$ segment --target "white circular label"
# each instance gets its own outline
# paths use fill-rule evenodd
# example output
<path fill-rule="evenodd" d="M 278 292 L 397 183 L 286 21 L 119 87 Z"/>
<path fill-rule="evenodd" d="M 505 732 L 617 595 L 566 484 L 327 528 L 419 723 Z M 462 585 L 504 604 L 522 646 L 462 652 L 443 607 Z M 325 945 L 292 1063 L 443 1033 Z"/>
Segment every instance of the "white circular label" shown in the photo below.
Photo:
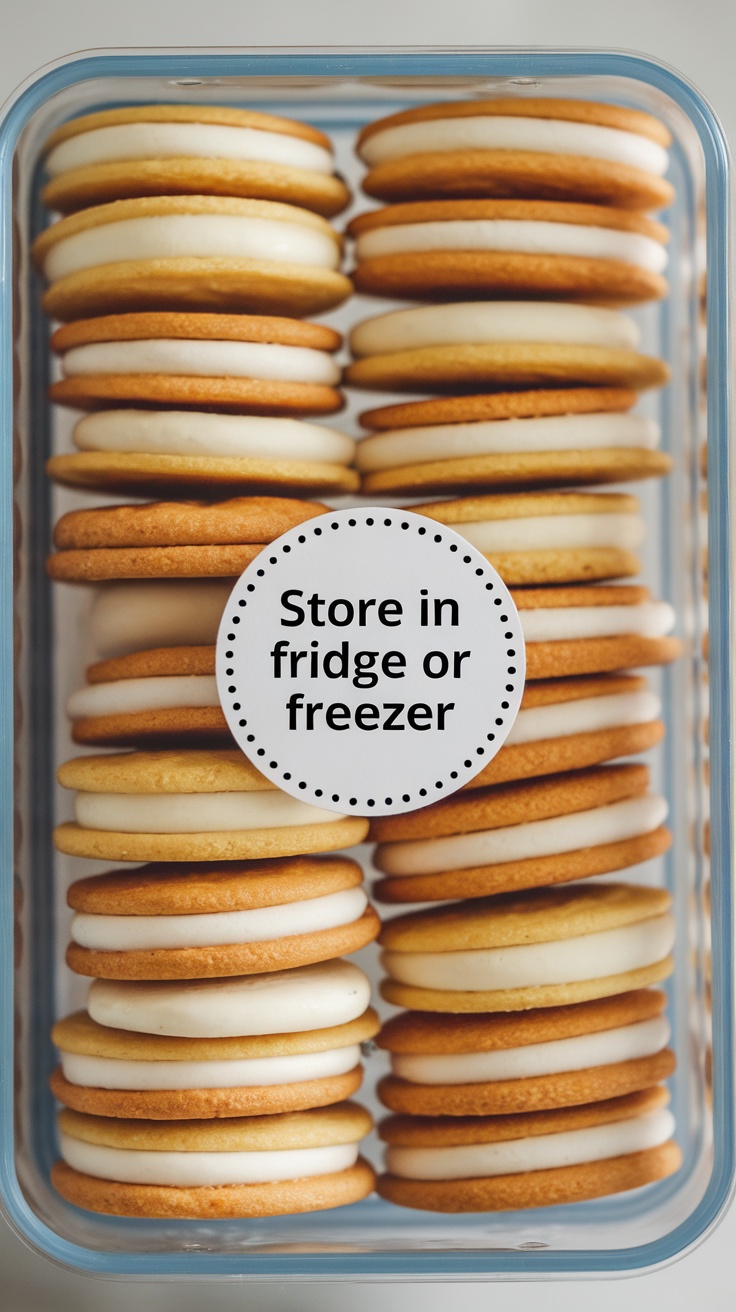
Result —
<path fill-rule="evenodd" d="M 216 672 L 220 701 L 230 729 L 242 750 L 274 784 L 289 794 L 340 814 L 377 815 L 411 811 L 456 791 L 490 761 L 504 743 L 518 712 L 524 686 L 525 650 L 519 616 L 507 588 L 484 556 L 452 529 L 406 510 L 363 508 L 330 512 L 288 531 L 262 551 L 237 581 L 223 615 L 217 639 Z"/>

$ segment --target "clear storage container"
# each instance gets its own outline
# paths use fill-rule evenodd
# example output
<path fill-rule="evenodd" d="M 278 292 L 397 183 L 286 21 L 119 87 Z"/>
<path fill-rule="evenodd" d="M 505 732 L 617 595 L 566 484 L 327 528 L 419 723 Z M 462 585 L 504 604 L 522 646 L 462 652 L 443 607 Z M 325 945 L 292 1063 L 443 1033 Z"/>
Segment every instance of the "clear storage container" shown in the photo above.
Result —
<path fill-rule="evenodd" d="M 6 109 L 0 137 L 2 176 L 2 263 L 0 576 L 2 861 L 0 896 L 2 981 L 1 1190 L 9 1220 L 31 1245 L 58 1262 L 97 1274 L 174 1277 L 472 1279 L 623 1273 L 665 1263 L 700 1240 L 727 1207 L 734 1168 L 731 756 L 732 678 L 729 418 L 728 161 L 723 135 L 709 107 L 685 79 L 652 59 L 604 51 L 376 49 L 102 53 L 62 61 L 30 79 Z M 641 493 L 649 530 L 644 581 L 675 604 L 685 655 L 659 677 L 669 736 L 652 769 L 669 802 L 674 845 L 657 870 L 674 894 L 678 924 L 677 967 L 668 987 L 679 1069 L 671 1088 L 684 1165 L 674 1177 L 632 1194 L 545 1211 L 449 1217 L 400 1209 L 374 1198 L 343 1210 L 262 1221 L 176 1222 L 127 1220 L 81 1212 L 62 1201 L 49 1185 L 49 1169 L 56 1154 L 54 1104 L 46 1081 L 55 1059 L 48 1034 L 52 1019 L 83 999 L 81 983 L 62 966 L 68 924 L 63 890 L 81 869 L 52 850 L 51 829 L 68 804 L 54 787 L 54 764 L 70 752 L 63 705 L 85 653 L 83 590 L 47 585 L 44 567 L 52 522 L 61 510 L 90 501 L 51 489 L 43 473 L 46 455 L 68 443 L 68 430 L 47 405 L 48 328 L 39 307 L 41 286 L 29 263 L 29 243 L 46 221 L 39 199 L 42 144 L 58 123 L 86 111 L 135 102 L 204 102 L 261 108 L 308 120 L 333 135 L 340 168 L 358 193 L 361 170 L 352 147 L 362 124 L 418 102 L 496 95 L 584 97 L 648 109 L 666 122 L 673 134 L 671 174 L 678 200 L 666 217 L 672 233 L 669 300 L 636 313 L 644 332 L 642 348 L 671 362 L 673 383 L 643 405 L 661 418 L 665 448 L 674 455 L 674 475 Z M 341 329 L 372 310 L 357 296 L 328 320 Z M 376 1053 L 367 1060 L 367 1086 L 372 1087 L 384 1059 Z M 707 328 L 700 313 L 707 230 Z"/>

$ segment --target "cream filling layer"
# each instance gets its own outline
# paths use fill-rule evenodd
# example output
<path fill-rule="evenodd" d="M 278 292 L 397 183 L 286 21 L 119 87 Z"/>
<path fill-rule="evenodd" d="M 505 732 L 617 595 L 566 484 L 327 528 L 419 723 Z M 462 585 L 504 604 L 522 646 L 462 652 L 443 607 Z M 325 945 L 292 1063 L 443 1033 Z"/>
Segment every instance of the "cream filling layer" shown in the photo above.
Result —
<path fill-rule="evenodd" d="M 633 448 L 655 449 L 660 442 L 660 429 L 656 422 L 641 415 L 628 413 L 591 413 L 425 426 L 384 432 L 362 438 L 357 444 L 356 465 L 362 471 L 397 467 L 428 461 L 456 459 L 481 455 L 539 453 L 570 450 Z"/>
<path fill-rule="evenodd" d="M 674 610 L 669 603 L 661 601 L 647 601 L 637 605 L 520 609 L 519 616 L 525 641 L 531 643 L 582 639 L 626 635 L 630 634 L 652 638 L 658 638 L 670 633 L 677 619 Z"/>
<path fill-rule="evenodd" d="M 103 656 L 123 654 L 154 647 L 211 644 L 216 641 L 219 622 L 232 589 L 232 581 L 188 580 L 107 583 L 96 593 L 90 619 L 90 626 L 95 648 Z M 556 607 L 535 610 L 519 609 L 519 617 L 526 642 L 550 642 L 627 635 L 661 637 L 670 632 L 675 623 L 675 613 L 669 603 L 658 601 L 635 605 Z"/>
<path fill-rule="evenodd" d="M 349 924 L 360 918 L 368 905 L 363 889 L 355 887 L 307 900 L 258 909 L 184 915 L 142 916 L 105 915 L 78 913 L 72 918 L 71 931 L 73 941 L 86 948 L 107 951 L 190 948 L 268 941 L 330 929 Z"/>
<path fill-rule="evenodd" d="M 675 1127 L 674 1119 L 669 1109 L 659 1109 L 645 1115 L 616 1122 L 553 1134 L 534 1136 L 516 1140 L 430 1148 L 388 1147 L 386 1155 L 386 1167 L 391 1174 L 409 1179 L 428 1180 L 472 1179 L 560 1168 L 609 1159 L 650 1149 L 664 1144 L 672 1137 Z"/>
<path fill-rule="evenodd" d="M 339 959 L 281 971 L 248 976 L 189 981 L 161 982 L 93 980 L 88 995 L 88 1014 L 101 1025 L 138 1032 L 189 1038 L 209 1038 L 305 1032 L 344 1024 L 362 1015 L 370 1003 L 370 983 L 364 972 L 350 962 Z"/>
<path fill-rule="evenodd" d="M 330 823 L 345 818 L 333 812 L 319 808 L 275 790 L 252 792 L 157 794 L 126 794 L 77 792 L 74 799 L 75 817 L 80 827 L 128 833 L 199 833 L 261 829 Z"/>
<path fill-rule="evenodd" d="M 635 692 L 613 694 L 523 709 L 519 713 L 506 740 L 507 746 L 604 730 L 629 725 L 648 723 L 656 719 L 661 711 L 661 703 L 658 697 L 647 689 Z"/>
<path fill-rule="evenodd" d="M 606 547 L 634 550 L 644 542 L 646 528 L 643 516 L 631 513 L 582 513 L 584 514 L 523 516 L 512 519 L 503 519 L 453 525 L 454 530 L 483 553 L 578 549 Z"/>
<path fill-rule="evenodd" d="M 461 150 L 493 150 L 526 151 L 591 157 L 629 165 L 660 176 L 666 172 L 669 162 L 668 152 L 657 143 L 636 133 L 600 125 L 542 118 L 480 115 L 402 124 L 377 131 L 361 145 L 360 155 L 370 167 L 408 155 Z"/>
<path fill-rule="evenodd" d="M 415 952 L 385 951 L 380 958 L 389 976 L 398 982 L 417 987 L 452 991 L 499 990 L 568 984 L 622 974 L 652 965 L 667 957 L 674 943 L 675 923 L 672 914 L 666 913 L 626 926 L 561 940 L 491 949 L 439 952 Z"/>
<path fill-rule="evenodd" d="M 199 1187 L 274 1182 L 319 1176 L 346 1170 L 354 1164 L 358 1156 L 358 1144 L 335 1145 L 299 1149 L 240 1152 L 178 1152 L 123 1149 L 88 1143 L 62 1133 L 60 1137 L 61 1156 L 73 1169 L 99 1178 L 134 1184 L 188 1187 Z"/>
<path fill-rule="evenodd" d="M 151 339 L 92 343 L 66 351 L 62 360 L 63 373 L 68 377 L 86 374 L 157 374 L 211 377 L 235 377 L 329 385 L 335 385 L 340 380 L 340 369 L 330 355 L 324 351 L 282 344 L 223 340 Z"/>
<path fill-rule="evenodd" d="M 408 840 L 381 844 L 378 849 L 378 868 L 385 873 L 398 877 L 439 873 L 449 870 L 464 869 L 563 854 L 610 843 L 620 842 L 651 832 L 665 821 L 668 809 L 666 799 L 655 795 L 645 795 L 574 813 L 491 830 L 457 834 L 422 840 Z"/>
<path fill-rule="evenodd" d="M 88 268 L 124 261 L 183 258 L 235 258 L 336 269 L 340 261 L 340 250 L 336 239 L 324 232 L 301 223 L 225 214 L 170 214 L 121 220 L 100 225 L 61 239 L 49 249 L 44 266 L 45 275 L 52 282 Z"/>
<path fill-rule="evenodd" d="M 116 1059 L 61 1052 L 61 1063 L 64 1076 L 72 1084 L 86 1087 L 136 1091 L 155 1090 L 268 1087 L 328 1078 L 349 1073 L 361 1062 L 361 1047 L 356 1044 L 333 1050 L 310 1053 L 297 1053 L 272 1057 L 198 1061 L 155 1061 Z"/>
<path fill-rule="evenodd" d="M 114 681 L 86 686 L 73 694 L 68 700 L 66 710 L 70 719 L 75 720 L 88 717 L 138 713 L 148 711 L 175 708 L 216 707 L 220 706 L 215 675 L 185 676 L 160 676 Z"/>
<path fill-rule="evenodd" d="M 661 1052 L 670 1038 L 670 1029 L 667 1019 L 662 1016 L 610 1030 L 514 1048 L 484 1052 L 415 1055 L 391 1054 L 391 1067 L 396 1076 L 420 1085 L 457 1085 L 532 1078 L 605 1066 L 646 1057 Z"/>
<path fill-rule="evenodd" d="M 667 266 L 667 252 L 662 244 L 642 234 L 597 226 L 529 220 L 505 220 L 475 219 L 399 224 L 369 230 L 357 238 L 355 252 L 357 261 L 394 254 L 434 251 L 487 251 L 561 255 L 619 261 L 640 267 L 652 273 L 661 273 Z"/>
<path fill-rule="evenodd" d="M 640 339 L 639 327 L 630 316 L 608 308 L 545 302 L 474 301 L 424 306 L 390 312 L 359 323 L 350 334 L 350 346 L 354 355 L 361 357 L 435 346 L 517 342 L 554 344 L 561 343 L 636 350 Z"/>
<path fill-rule="evenodd" d="M 75 427 L 72 439 L 80 450 L 148 453 L 169 455 L 321 461 L 347 465 L 352 461 L 356 447 L 354 440 L 326 426 L 298 419 L 188 411 L 143 411 L 127 409 L 99 410 L 83 417 Z"/>
<path fill-rule="evenodd" d="M 282 133 L 246 127 L 204 123 L 178 123 L 150 122 L 112 125 L 83 132 L 60 143 L 49 154 L 44 166 L 51 177 L 75 169 L 111 162 L 149 159 L 190 158 L 242 160 L 273 163 L 328 174 L 333 172 L 333 161 L 330 152 L 316 143 Z"/>

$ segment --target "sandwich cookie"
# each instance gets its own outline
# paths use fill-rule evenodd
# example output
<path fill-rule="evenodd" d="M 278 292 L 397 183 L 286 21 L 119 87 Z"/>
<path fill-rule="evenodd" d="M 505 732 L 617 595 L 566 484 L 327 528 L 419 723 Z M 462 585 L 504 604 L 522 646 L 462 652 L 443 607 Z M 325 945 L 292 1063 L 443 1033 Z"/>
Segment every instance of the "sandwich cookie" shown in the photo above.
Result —
<path fill-rule="evenodd" d="M 675 192 L 664 176 L 670 163 L 667 150 L 672 138 L 666 126 L 647 113 L 622 107 L 577 100 L 542 98 L 497 98 L 425 105 L 397 113 L 367 125 L 358 136 L 357 152 L 370 169 L 361 186 L 368 194 L 388 202 L 439 198 L 506 197 L 590 202 L 630 210 L 651 210 L 670 204 Z"/>
<path fill-rule="evenodd" d="M 673 1138 L 674 1120 L 667 1106 L 669 1096 L 665 1088 L 658 1087 L 584 1106 L 506 1116 L 454 1118 L 389 1117 L 378 1129 L 387 1144 L 386 1162 L 388 1173 L 378 1179 L 377 1190 L 383 1198 L 403 1206 L 441 1212 L 508 1211 L 568 1204 L 639 1188 L 671 1175 L 681 1166 L 681 1153 Z"/>
<path fill-rule="evenodd" d="M 663 889 L 613 883 L 537 889 L 462 902 L 400 916 L 385 922 L 379 940 L 384 948 L 382 962 L 389 976 L 380 989 L 387 1002 L 414 1010 L 451 1013 L 522 1011 L 538 1007 L 555 1007 L 619 994 L 660 982 L 671 974 L 675 926 L 669 894 Z"/>
<path fill-rule="evenodd" d="M 51 1035 L 60 1051 L 60 1065 L 51 1076 L 51 1088 L 60 1102 L 86 1113 L 132 1118 L 175 1119 L 268 1114 L 327 1105 L 352 1095 L 362 1083 L 361 1044 L 371 1039 L 378 1029 L 378 1018 L 369 1005 L 370 984 L 353 964 L 337 960 L 256 977 L 152 985 L 101 982 L 91 985 L 90 1009 L 114 1022 L 105 1025 L 81 1011 L 57 1023 Z"/>
<path fill-rule="evenodd" d="M 633 319 L 614 309 L 547 301 L 499 301 L 479 300 L 422 306 L 390 312 L 359 323 L 350 334 L 350 347 L 356 359 L 346 368 L 345 381 L 352 386 L 383 391 L 434 392 L 589 386 L 640 389 L 664 385 L 670 374 L 664 361 L 639 353 L 640 332 Z"/>
<path fill-rule="evenodd" d="M 102 111 L 71 120 L 54 131 L 46 144 L 45 169 L 50 178 L 41 196 L 47 208 L 65 213 L 117 199 L 156 195 L 201 194 L 255 198 L 292 203 L 330 217 L 345 208 L 351 196 L 348 189 L 336 172 L 330 138 L 311 125 L 257 111 L 207 105 L 168 105 L 134 106 Z"/>
<path fill-rule="evenodd" d="M 593 1103 L 643 1090 L 669 1077 L 675 1069 L 674 1053 L 667 1047 L 671 1029 L 664 1015 L 666 996 L 660 990 L 643 989 L 600 1000 L 520 1013 L 454 1016 L 405 1011 L 385 1024 L 377 1044 L 390 1052 L 392 1073 L 378 1084 L 379 1099 L 392 1111 L 414 1115 L 450 1117 L 512 1115 Z"/>
<path fill-rule="evenodd" d="M 666 602 L 652 600 L 648 589 L 633 585 L 602 584 L 514 589 L 512 595 L 518 610 L 526 645 L 526 677 L 529 681 L 611 671 L 649 665 L 668 664 L 680 654 L 680 642 L 669 635 L 676 619 L 673 608 Z"/>
<path fill-rule="evenodd" d="M 372 862 L 384 876 L 374 888 L 378 899 L 390 902 L 423 902 L 511 893 L 518 890 L 566 883 L 635 866 L 668 851 L 672 837 L 664 825 L 667 813 L 666 800 L 648 792 L 649 770 L 642 763 L 598 767 L 534 780 L 462 791 L 438 803 L 401 816 L 379 817 L 371 822 L 370 837 L 378 843 Z"/>
<path fill-rule="evenodd" d="M 132 311 L 218 311 L 301 316 L 321 313 L 346 300 L 352 284 L 338 270 L 341 256 L 340 241 L 326 220 L 306 209 L 270 201 L 199 195 L 151 197 L 121 200 L 77 212 L 52 225 L 40 234 L 33 245 L 33 259 L 51 285 L 41 301 L 46 314 L 61 321 Z"/>
<path fill-rule="evenodd" d="M 656 746 L 664 738 L 664 724 L 660 718 L 661 702 L 647 687 L 644 677 L 627 674 L 610 674 L 595 676 L 541 680 L 526 685 L 518 715 L 500 751 L 464 789 L 472 789 L 499 783 L 581 769 L 620 757 L 633 755 Z"/>
<path fill-rule="evenodd" d="M 372 431 L 358 442 L 355 465 L 361 471 L 363 492 L 419 494 L 488 487 L 589 484 L 626 481 L 664 475 L 671 467 L 670 457 L 658 449 L 660 430 L 655 420 L 630 412 L 637 394 L 624 388 L 595 387 L 496 393 L 484 395 L 443 397 L 382 407 L 362 413 L 361 422 Z"/>
<path fill-rule="evenodd" d="M 372 1118 L 363 1108 L 349 1102 L 330 1107 L 267 1116 L 167 1122 L 97 1117 L 64 1108 L 59 1117 L 61 1160 L 51 1169 L 52 1184 L 67 1201 L 89 1210 L 123 1216 L 209 1219 L 282 1215 L 342 1206 L 366 1197 L 374 1188 L 374 1171 L 359 1155 L 359 1143 L 372 1128 Z"/>
<path fill-rule="evenodd" d="M 70 855 L 117 861 L 207 861 L 256 860 L 334 850 L 362 842 L 368 830 L 368 821 L 317 808 L 276 789 L 237 748 L 218 751 L 192 750 L 93 755 L 77 758 L 61 765 L 56 775 L 61 786 L 75 790 L 75 820 L 57 826 L 53 835 L 57 849 Z"/>
<path fill-rule="evenodd" d="M 614 305 L 629 305 L 666 296 L 668 287 L 665 277 L 667 228 L 644 215 L 602 206 L 523 200 L 440 200 L 396 205 L 354 217 L 347 230 L 355 242 L 356 268 L 352 276 L 357 291 L 401 299 L 500 296 L 580 301 Z"/>
<path fill-rule="evenodd" d="M 72 883 L 66 898 L 74 913 L 66 959 L 72 971 L 93 977 L 117 979 L 198 979 L 270 972 L 334 958 L 359 950 L 378 935 L 380 924 L 362 888 L 362 867 L 347 858 L 302 858 L 262 863 L 228 863 L 205 869 L 188 864 L 177 869 L 143 866 L 131 872 L 116 871 Z"/>
<path fill-rule="evenodd" d="M 644 541 L 645 527 L 637 499 L 630 495 L 565 492 L 530 492 L 491 496 L 480 496 L 411 507 L 414 512 L 449 526 L 483 553 L 508 585 L 520 585 L 577 582 L 637 575 L 641 568 L 636 551 Z"/>
<path fill-rule="evenodd" d="M 142 312 L 79 320 L 58 329 L 52 337 L 51 347 L 60 357 L 63 378 L 50 386 L 51 400 L 85 410 L 116 405 L 165 406 L 175 411 L 191 407 L 269 415 L 320 414 L 338 411 L 344 402 L 337 388 L 341 373 L 332 356 L 342 343 L 341 335 L 328 328 L 302 321 L 273 316 L 160 312 Z"/>
<path fill-rule="evenodd" d="M 222 502 L 185 501 L 112 506 L 66 513 L 54 528 L 54 544 L 59 550 L 48 558 L 47 571 L 52 579 L 73 582 L 98 582 L 118 579 L 222 577 L 235 579 L 266 545 L 291 528 L 328 511 L 326 505 L 294 499 L 259 496 L 235 498 Z"/>

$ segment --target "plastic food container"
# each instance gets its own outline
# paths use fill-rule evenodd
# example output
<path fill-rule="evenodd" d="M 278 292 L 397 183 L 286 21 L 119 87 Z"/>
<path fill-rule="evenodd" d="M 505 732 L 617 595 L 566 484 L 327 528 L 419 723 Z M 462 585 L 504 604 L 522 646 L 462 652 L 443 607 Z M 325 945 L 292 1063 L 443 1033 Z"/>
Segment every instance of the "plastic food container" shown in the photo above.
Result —
<path fill-rule="evenodd" d="M 727 1207 L 734 1174 L 731 792 L 732 644 L 730 606 L 732 539 L 729 499 L 728 159 L 723 134 L 709 107 L 685 79 L 655 61 L 622 53 L 483 49 L 446 51 L 388 48 L 375 50 L 102 53 L 63 61 L 30 79 L 8 106 L 0 132 L 2 179 L 2 264 L 0 569 L 2 864 L 0 883 L 2 1050 L 0 1188 L 9 1220 L 30 1245 L 59 1263 L 98 1274 L 156 1277 L 475 1279 L 624 1273 L 663 1264 L 699 1242 Z M 445 1216 L 399 1209 L 375 1198 L 339 1211 L 259 1221 L 135 1221 L 84 1213 L 62 1202 L 48 1181 L 56 1152 L 54 1104 L 46 1080 L 55 1060 L 48 1033 L 53 1018 L 83 1001 L 83 987 L 62 965 L 68 922 L 63 893 L 80 866 L 52 851 L 51 830 L 67 804 L 54 786 L 54 766 L 69 753 L 63 706 L 86 652 L 84 599 L 71 588 L 50 589 L 43 569 L 53 520 L 81 499 L 50 488 L 44 474 L 45 456 L 68 441 L 68 431 L 47 406 L 48 328 L 39 308 L 40 284 L 29 263 L 29 243 L 46 221 L 40 205 L 40 151 L 51 130 L 71 116 L 119 104 L 156 101 L 247 106 L 303 118 L 333 135 L 340 169 L 357 192 L 362 171 L 353 151 L 356 132 L 367 122 L 415 103 L 494 95 L 584 97 L 650 110 L 666 122 L 674 137 L 671 172 L 678 199 L 666 218 L 671 230 L 670 299 L 635 313 L 643 328 L 642 349 L 669 360 L 674 381 L 642 405 L 659 417 L 675 473 L 658 485 L 637 488 L 649 526 L 643 580 L 675 605 L 685 656 L 654 679 L 664 704 L 668 746 L 653 758 L 653 781 L 668 797 L 675 843 L 656 869 L 674 895 L 678 926 L 676 970 L 667 988 L 679 1070 L 671 1087 L 684 1166 L 674 1177 L 634 1193 L 557 1209 L 492 1215 Z M 357 296 L 328 322 L 343 329 L 375 309 Z M 367 1059 L 367 1091 L 385 1066 L 376 1052 Z M 707 328 L 700 312 L 707 232 Z"/>

